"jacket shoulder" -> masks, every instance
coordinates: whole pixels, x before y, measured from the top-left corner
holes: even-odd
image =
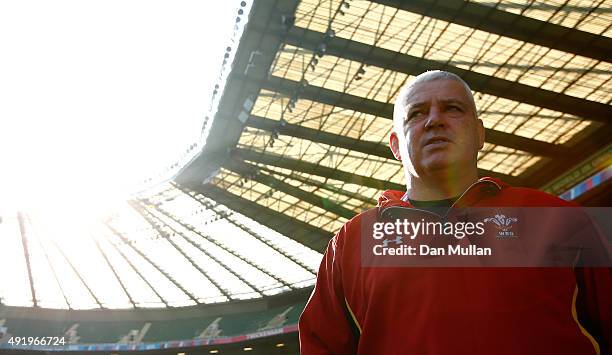
[[[377,218],[378,214],[378,208],[375,207],[364,211],[358,214],[346,222],[334,236],[331,240],[336,242],[351,238],[359,238],[361,231],[362,226],[366,223],[371,223]]]

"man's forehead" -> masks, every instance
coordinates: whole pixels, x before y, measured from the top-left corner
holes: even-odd
[[[464,86],[455,80],[445,79],[436,80],[413,84],[407,91],[406,100],[406,104],[412,106],[426,103],[433,100],[446,101],[456,101],[469,104],[471,100]]]

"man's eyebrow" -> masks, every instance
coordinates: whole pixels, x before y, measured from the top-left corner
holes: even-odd
[[[406,107],[409,109],[417,108],[425,106],[427,106],[427,102],[417,102],[413,103],[407,103]]]
[[[441,100],[442,103],[447,104],[459,104],[459,105],[468,107],[469,106],[468,103],[467,103],[460,99],[450,98],[452,99],[449,99]]]

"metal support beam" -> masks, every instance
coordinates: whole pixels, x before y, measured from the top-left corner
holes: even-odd
[[[246,123],[247,126],[271,132],[276,132],[279,134],[298,138],[359,152],[389,159],[394,159],[391,151],[389,147],[379,143],[347,137],[295,124],[285,123],[281,126],[280,121],[254,115],[251,115]]]
[[[36,238],[41,249],[44,255],[56,283],[68,308],[69,309],[73,309],[71,305],[59,279],[58,274],[48,254],[47,249],[40,238],[40,234],[36,230]],[[32,224],[28,216],[28,220],[30,224]]]
[[[185,252],[180,246],[173,241],[170,234],[161,228],[169,228],[172,232],[180,235],[180,233],[168,225],[158,217],[151,213],[142,202],[128,201],[128,204],[143,217],[143,218],[152,228],[175,248],[183,257],[186,261],[190,264],[224,296],[229,300],[231,300],[231,294],[209,275],[207,271],[203,269],[188,255]]]
[[[136,267],[129,258],[118,246],[113,243],[109,241],[109,243],[126,262],[130,267],[140,278],[149,288],[160,300],[164,305],[166,307],[170,307],[168,303],[158,292],[153,286]]]
[[[234,160],[228,160],[224,166],[228,169],[240,175],[250,175],[252,179],[260,183],[293,196],[299,199],[339,216],[349,219],[355,216],[357,213],[325,198],[301,189],[278,179],[270,175],[259,174],[255,173],[257,171],[257,167],[242,161]]]
[[[300,174],[301,172],[292,171],[287,173],[272,169],[271,167],[261,167],[259,171],[264,171],[282,178],[289,178],[299,182],[332,192],[350,198],[358,200],[364,203],[364,208],[368,208],[366,206],[372,207],[376,201],[371,198],[358,193],[354,193],[326,182],[322,182],[311,177],[310,175],[306,176]]]
[[[34,307],[38,307],[38,304],[34,284],[33,275],[31,267],[29,251],[28,242],[26,235],[25,219],[22,213],[18,211],[17,215],[20,231],[23,251],[27,269],[28,275],[31,294]]]
[[[179,224],[184,228],[197,235],[220,248],[221,249],[261,272],[281,284],[287,287],[291,286],[285,282],[276,275],[267,271],[258,265],[247,259],[242,255],[225,246],[210,236],[202,233],[199,229],[190,224],[179,220],[167,212],[155,206],[154,207],[157,212]],[[197,244],[186,238],[184,238],[203,253],[209,257],[250,287],[256,292],[261,294],[260,290],[241,276],[231,267],[227,265],[213,255]],[[194,200],[204,205],[202,202],[188,192],[183,190],[182,188],[175,184],[177,188]]]
[[[256,221],[312,249],[322,252],[325,248],[329,240],[333,235],[329,232],[302,221],[260,205],[253,201],[243,198],[213,184],[194,184],[190,185],[180,185],[189,190],[203,195],[213,200],[226,206],[231,209]]]
[[[233,225],[239,228],[249,234],[289,260],[316,275],[317,271],[313,269],[298,259],[289,254],[281,248],[279,248],[265,238],[246,226],[243,225],[235,220],[231,215],[224,211],[220,211],[216,206],[204,200],[202,200],[191,194],[190,192],[179,185],[175,184],[175,185],[179,190],[192,199],[221,217]],[[292,287],[284,281],[276,276],[271,274],[257,266],[254,263],[244,260],[250,265],[265,273],[280,283],[288,287]],[[236,255],[238,258],[244,259],[243,257]]]
[[[134,308],[137,308],[136,304],[127,289],[125,285],[119,276],[119,275],[115,269],[115,268],[108,258],[106,254],[101,247],[99,243],[95,238],[90,235],[91,240],[93,241],[96,246],[96,247],[104,259],[107,265],[110,269],[126,295]]]
[[[137,248],[124,236],[120,232],[110,225],[111,224],[106,223],[106,227],[126,245],[128,246],[139,255],[159,272],[165,277],[180,290],[189,298],[196,303],[200,303],[199,302],[196,297],[187,290],[171,276],[155,263],[143,252]]]
[[[609,105],[535,87],[483,74],[460,68],[441,62],[399,53],[393,51],[338,37],[325,40],[327,54],[349,59],[365,64],[412,75],[417,75],[428,70],[444,70],[452,72],[463,78],[473,90],[516,101],[570,114],[590,120],[609,122],[612,115],[612,109]],[[325,34],[319,32],[297,27],[292,27],[285,36],[285,43],[315,51],[324,40]]]
[[[230,266],[209,252],[201,246],[185,236],[177,230],[166,223],[158,216],[152,215],[159,221],[164,224],[175,233],[180,236],[191,245],[216,263],[222,268],[226,270],[239,280],[261,296],[264,296],[257,287],[239,274]],[[187,230],[200,236],[203,236],[191,226],[184,223],[155,205],[150,205],[156,212],[178,224]],[[216,242],[212,243],[227,251],[226,249],[221,246]],[[141,204],[146,205],[147,201],[141,201]],[[204,238],[207,240],[215,240],[212,238]],[[232,299],[229,295],[228,298]]]
[[[233,156],[239,159],[255,162],[310,174],[332,179],[369,187],[379,190],[404,190],[405,186],[401,184],[355,174],[307,162],[301,160],[284,157],[273,154],[260,153],[255,151],[241,148],[238,148],[233,151]]]
[[[434,18],[515,39],[562,51],[603,61],[610,61],[612,57],[612,39],[607,37],[563,26],[497,9],[494,7],[461,0],[446,0],[442,1],[436,0],[372,0],[373,2]]]
[[[55,247],[60,253],[64,259],[68,264],[77,277],[100,308],[105,308],[92,290],[87,283],[74,264],[73,264],[65,253],[63,249],[54,241],[53,243]]]

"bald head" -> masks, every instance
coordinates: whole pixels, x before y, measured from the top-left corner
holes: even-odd
[[[438,70],[427,71],[417,76],[403,86],[398,95],[395,102],[393,118],[394,124],[394,128],[396,132],[402,132],[403,122],[407,113],[407,102],[410,96],[414,94],[414,88],[419,84],[440,80],[451,80],[460,83],[465,89],[466,94],[470,100],[472,111],[476,116],[476,105],[470,88],[465,81],[455,74],[449,72]]]

